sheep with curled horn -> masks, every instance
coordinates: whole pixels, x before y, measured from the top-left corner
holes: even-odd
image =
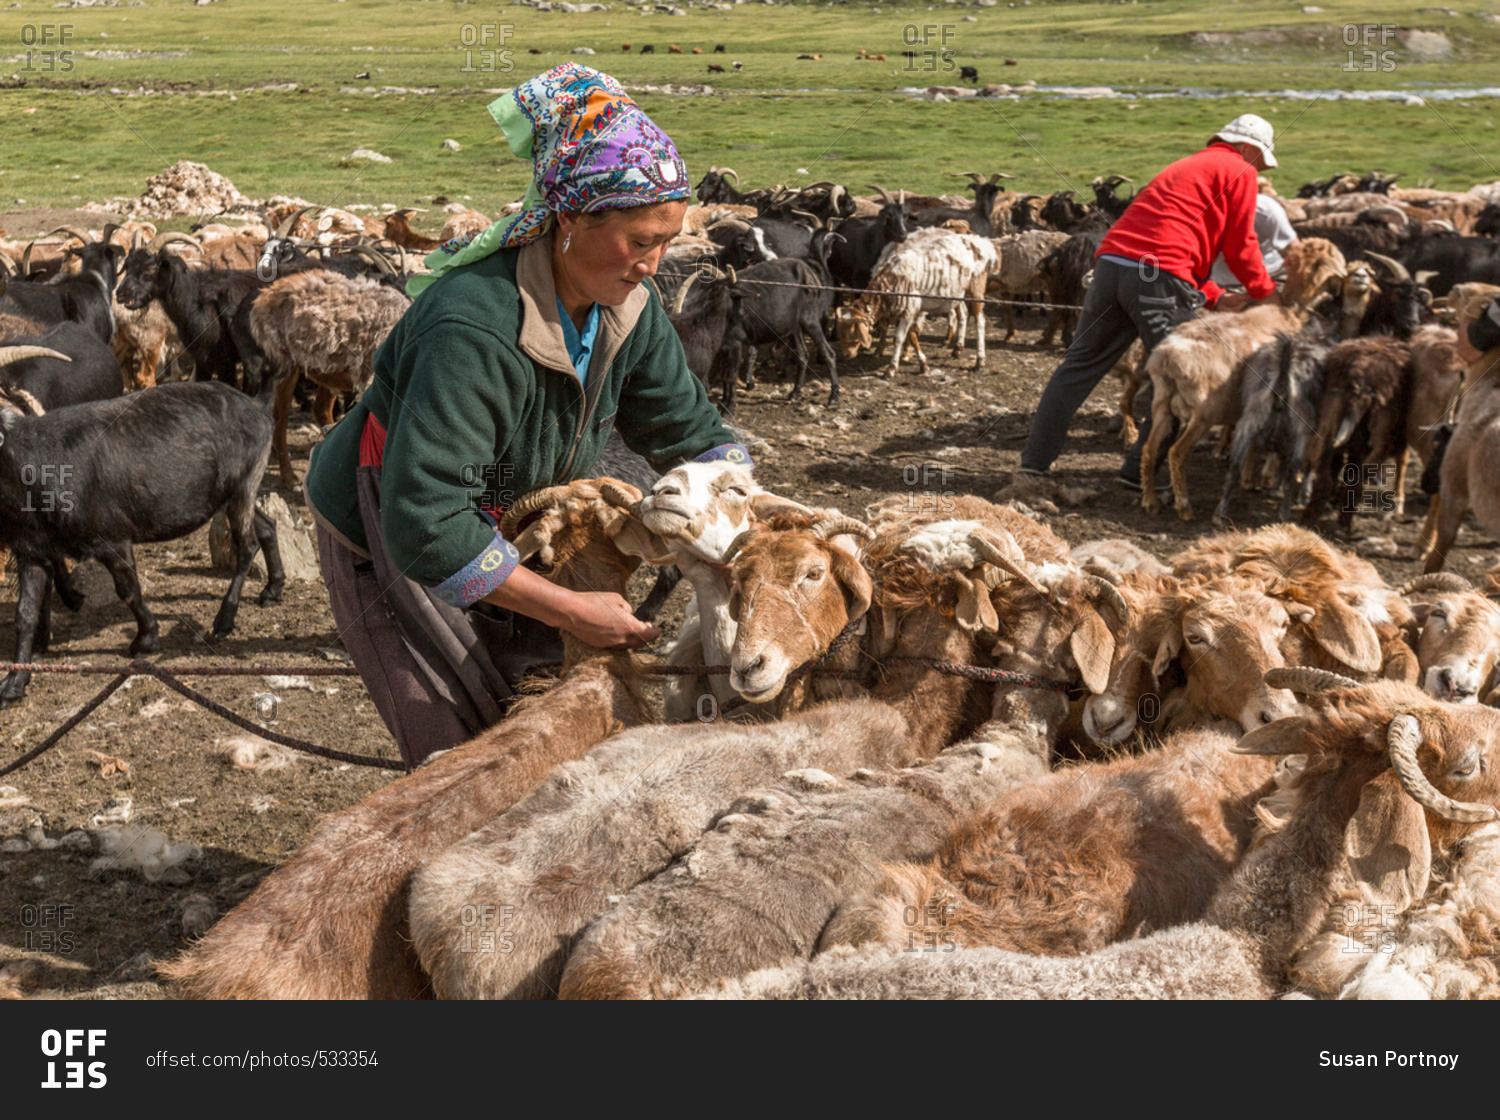
[[[623,727],[644,723],[650,711],[649,686],[639,653],[591,648],[564,632],[564,664],[558,681],[543,693],[520,700],[507,717],[462,746],[433,757],[415,771],[381,788],[353,807],[323,818],[302,846],[183,956],[161,968],[178,995],[188,998],[315,998],[342,999],[425,998],[431,990],[400,915],[413,872],[526,797],[562,762],[581,757]],[[523,497],[507,511],[506,528],[519,547],[544,561],[547,579],[573,591],[625,593],[631,575],[643,558],[659,564],[671,558],[663,543],[602,496],[606,487],[638,502],[642,493],[620,479],[580,480]]]
[[[1199,920],[1073,958],[1049,958],[997,949],[964,949],[938,954],[840,949],[779,969],[700,988],[723,998],[1271,998],[1294,990],[1336,993],[1370,964],[1369,954],[1351,954],[1339,928],[1356,900],[1354,922],[1372,911],[1395,919],[1437,900],[1432,869],[1450,867],[1477,822],[1494,821],[1499,793],[1493,757],[1500,748],[1500,714],[1486,708],[1445,706],[1405,684],[1314,681],[1282,669],[1278,681],[1305,694],[1310,714],[1277,721],[1240,739],[1238,753],[1290,756],[1277,771],[1279,793],[1260,803],[1263,830],[1276,836],[1257,839]],[[1478,946],[1482,955],[1495,949],[1487,927]],[[1423,994],[1420,981],[1403,986],[1408,993]]]

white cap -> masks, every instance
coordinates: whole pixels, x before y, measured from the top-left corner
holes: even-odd
[[[1250,143],[1262,151],[1267,169],[1278,166],[1274,154],[1274,134],[1271,124],[1260,116],[1253,114],[1243,114],[1230,122],[1216,133],[1211,139],[1219,139],[1231,144]]]

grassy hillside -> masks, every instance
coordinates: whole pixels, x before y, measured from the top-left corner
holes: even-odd
[[[685,16],[646,14],[611,0],[611,11],[571,15],[512,6],[420,0],[222,0],[206,5],[150,0],[136,6],[57,9],[42,0],[0,12],[0,85],[0,205],[65,205],[140,192],[147,176],[180,158],[196,159],[230,176],[246,194],[295,193],[323,202],[426,205],[441,194],[492,210],[524,189],[527,169],[509,155],[483,108],[494,92],[568,58],[576,46],[599,52],[581,59],[637,86],[710,82],[710,96],[638,95],[642,103],[677,140],[695,174],[712,163],[733,165],[748,184],[828,178],[930,191],[952,188],[951,171],[1008,170],[1035,191],[1051,191],[1112,171],[1143,180],[1240,111],[1260,111],[1277,126],[1283,187],[1343,169],[1377,166],[1452,187],[1500,178],[1494,132],[1500,98],[1410,104],[1282,98],[1153,99],[1148,94],[1187,88],[1220,91],[1383,89],[1421,93],[1423,86],[1500,85],[1500,1],[1466,0],[1461,10],[1328,0],[1317,13],[1283,0],[1229,2],[949,4],[741,4],[730,11],[693,9]],[[896,92],[903,87],[957,83],[957,65],[975,65],[983,81],[1112,87],[1140,97],[929,102]],[[395,162],[365,167],[340,162],[361,144],[382,151]],[[743,71],[708,75],[707,65],[738,60]],[[656,54],[621,53],[620,43],[655,44]],[[860,48],[889,56],[885,64],[855,59]],[[706,53],[667,54],[669,42]],[[450,136],[463,144],[459,153],[438,148]]]

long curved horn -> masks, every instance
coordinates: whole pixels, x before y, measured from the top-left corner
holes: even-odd
[[[982,558],[1013,577],[1020,580],[1039,594],[1045,595],[1045,591],[1035,581],[1022,554],[1019,561],[1009,554],[1005,546],[988,531],[983,529],[969,534],[968,542]],[[1010,538],[1010,549],[1020,555],[1019,546]]]
[[[274,236],[279,239],[284,239],[289,236],[300,220],[302,216],[310,211],[323,209],[319,206],[307,206],[296,211],[285,221],[280,229],[275,232]]]
[[[966,172],[952,173],[948,173],[948,177],[966,177],[970,178],[972,183],[976,185],[980,184],[984,182],[984,177],[977,172],[971,171]]]
[[[0,367],[31,358],[49,358],[71,362],[71,356],[46,347],[31,345],[17,345],[15,346],[0,346]]]
[[[737,188],[740,182],[740,178],[735,170],[729,167],[723,167],[718,169],[722,176],[729,176],[733,178]]]
[[[729,564],[738,553],[757,533],[756,529],[752,528],[744,530],[734,538],[724,552],[720,560],[720,564]]]
[[[1433,591],[1448,593],[1468,592],[1473,590],[1473,585],[1466,579],[1456,573],[1448,572],[1438,572],[1417,576],[1400,586],[1397,594],[1406,595],[1418,592]]]
[[[880,194],[886,205],[897,205],[896,200],[881,186],[874,184],[866,184],[866,188],[875,190]]]
[[[49,237],[55,234],[62,233],[68,234],[70,237],[78,239],[84,245],[94,244],[93,239],[89,233],[79,230],[74,227],[64,226],[59,226],[49,231],[45,236]]]
[[[192,245],[202,252],[203,246],[199,239],[187,233],[173,231],[160,233],[154,237],[147,243],[146,247],[149,252],[160,253],[166,246],[175,242],[184,242]]]
[[[0,387],[0,406],[7,406],[19,414],[38,416],[44,415],[45,409],[37,398],[29,392],[13,386]]]
[[[874,539],[875,531],[863,522],[846,515],[836,515],[821,520],[811,526],[811,533],[825,540],[838,535],[850,534],[858,536],[865,540]]]
[[[1369,259],[1374,261],[1385,267],[1391,276],[1398,281],[1412,281],[1411,275],[1404,265],[1392,258],[1375,252],[1367,251],[1365,255]]]
[[[1009,173],[995,172],[989,177],[987,185],[992,186],[996,185],[999,180],[1004,179],[1013,179],[1017,177]]]
[[[30,277],[30,270],[31,256],[35,243],[33,242],[28,242],[23,250],[20,266],[20,276],[24,279]]]
[[[1421,724],[1415,715],[1404,713],[1392,719],[1387,732],[1387,750],[1389,761],[1403,789],[1417,803],[1446,819],[1463,823],[1478,823],[1494,820],[1500,815],[1495,806],[1455,801],[1436,789],[1421,770],[1415,754],[1422,742]]]
[[[803,217],[812,223],[814,228],[818,228],[822,226],[823,222],[822,218],[807,211],[795,208],[790,208],[790,213]]]
[[[17,274],[18,267],[15,261],[6,253],[0,253],[0,268],[3,268],[6,276],[13,276]],[[3,296],[3,289],[0,289],[0,296]]]
[[[601,497],[611,506],[622,510],[634,516],[639,516],[639,507],[643,499],[639,496],[634,496],[619,483],[614,480],[609,480],[602,483],[600,489]]]
[[[395,268],[382,254],[368,245],[356,244],[349,248],[348,252],[353,255],[358,255],[372,262],[387,276],[393,276],[397,275]]]
[[[1264,682],[1272,688],[1282,688],[1304,696],[1341,688],[1359,687],[1361,683],[1339,673],[1307,667],[1290,667],[1284,666],[1268,670],[1264,675]]]
[[[684,280],[674,297],[670,310],[672,315],[680,315],[683,311],[688,293],[691,287],[703,273],[695,268]]]
[[[1122,627],[1128,626],[1131,618],[1130,609],[1128,603],[1115,585],[1101,576],[1091,573],[1084,573],[1090,587],[1090,597],[1102,599],[1114,608]]]
[[[572,493],[571,487],[563,485],[544,488],[524,495],[503,514],[500,529],[501,534],[509,539],[520,521],[530,514],[557,504],[560,500]]]

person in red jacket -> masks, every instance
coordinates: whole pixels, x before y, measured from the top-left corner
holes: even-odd
[[[1062,450],[1074,412],[1138,336],[1149,353],[1178,324],[1194,317],[1201,306],[1231,311],[1274,292],[1274,283],[1265,270],[1255,230],[1257,171],[1276,166],[1271,125],[1261,117],[1246,113],[1219,130],[1203,150],[1169,165],[1138,193],[1101,242],[1074,340],[1043,391],[1020,462],[1023,474],[1045,474]],[[1141,452],[1150,429],[1148,385],[1148,416],[1122,468],[1120,482],[1139,489]],[[1220,253],[1247,291],[1227,296],[1208,276]]]

